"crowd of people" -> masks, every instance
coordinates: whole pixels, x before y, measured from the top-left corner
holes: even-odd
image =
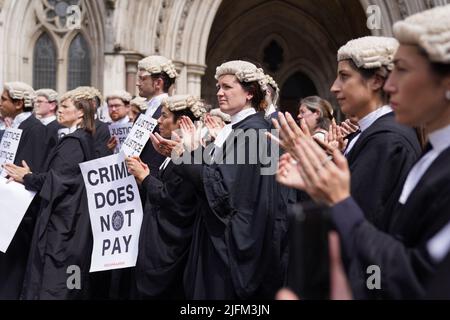
[[[105,96],[110,123],[100,121],[103,95],[93,87],[80,87],[60,95],[52,89],[35,90],[23,82],[4,83],[0,107],[2,136],[7,128],[21,128],[22,134],[14,161],[3,165],[8,179],[23,184],[26,189],[37,193],[26,213],[6,253],[0,253],[0,299],[249,299],[302,298],[302,290],[290,281],[293,274],[303,274],[310,257],[292,244],[293,222],[298,210],[328,212],[330,237],[329,293],[323,298],[387,299],[450,298],[449,265],[450,257],[450,65],[450,4],[421,12],[394,24],[394,37],[369,36],[349,41],[337,51],[337,78],[330,88],[347,120],[337,123],[336,111],[328,101],[318,96],[304,97],[298,104],[298,116],[280,112],[278,85],[270,75],[253,63],[240,60],[227,61],[216,68],[218,109],[193,95],[172,95],[178,74],[173,63],[164,56],[150,56],[138,62],[137,86],[139,97],[121,90]],[[132,124],[140,115],[157,120],[158,125],[139,156],[125,158],[129,173],[134,176],[139,186],[144,214],[140,232],[138,257],[135,268],[89,273],[93,241],[86,190],[78,164],[117,153],[118,139],[109,132],[108,124]],[[67,266],[78,265],[81,270],[81,286],[77,290],[67,287]],[[376,265],[380,271],[380,286],[367,286],[367,268]],[[293,257],[302,256],[303,266],[292,265]],[[302,279],[303,283],[316,280],[313,276]]]

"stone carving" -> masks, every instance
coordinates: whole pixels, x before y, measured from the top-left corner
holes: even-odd
[[[36,2],[36,14],[40,22],[44,25],[49,29],[56,32],[61,33],[65,33],[73,29],[68,26],[69,10],[70,6],[79,6],[81,15],[81,17],[76,17],[82,21],[83,21],[84,17],[83,7],[84,5],[84,0],[41,0],[38,2]]]
[[[178,60],[181,59],[181,51],[183,40],[183,36],[185,28],[186,21],[189,14],[191,8],[195,0],[187,0],[185,3],[180,19],[178,27],[176,42],[176,57]]]

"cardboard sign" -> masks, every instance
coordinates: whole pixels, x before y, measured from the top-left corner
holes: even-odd
[[[89,210],[94,242],[90,272],[135,267],[137,258],[140,230],[142,222],[143,212],[139,191],[134,177],[128,173],[123,152],[114,155],[80,164],[88,199]]]
[[[15,129],[9,128],[5,130],[5,131],[0,143],[0,177],[6,177],[7,175],[6,170],[3,169],[2,165],[6,163],[14,163],[14,162],[22,133],[22,129]]]
[[[127,124],[110,124],[109,127],[110,135],[116,137],[118,143],[114,151],[115,154],[119,153],[121,148],[123,144],[127,138],[134,124],[130,123],[125,123]]]
[[[0,251],[5,254],[24,216],[36,193],[34,192],[27,191],[23,185],[15,182],[11,182],[7,183],[7,179],[0,177]]]
[[[149,117],[143,114],[136,120],[136,121],[129,134],[127,138],[123,144],[121,149],[127,157],[139,156],[148,141],[150,137],[150,133],[152,133],[157,125],[157,120]]]

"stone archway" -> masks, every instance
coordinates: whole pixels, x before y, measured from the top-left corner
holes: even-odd
[[[83,21],[80,29],[72,29],[64,27],[57,27],[53,29],[46,22],[46,17],[39,9],[43,1],[29,0],[21,1],[5,1],[5,12],[3,33],[2,53],[4,57],[2,64],[3,81],[15,81],[20,80],[32,84],[33,76],[33,48],[38,36],[44,31],[53,32],[53,38],[58,49],[57,59],[58,63],[57,90],[61,92],[66,91],[67,74],[66,69],[68,47],[72,38],[78,33],[82,33],[90,46],[92,67],[91,77],[92,85],[97,87],[101,90],[103,89],[104,33],[104,20],[102,14],[105,10],[102,2],[81,0],[84,8]]]
[[[215,67],[226,60],[237,59],[246,59],[256,62],[274,77],[283,91],[283,85],[291,86],[298,79],[297,83],[311,83],[316,90],[304,90],[331,99],[329,88],[335,77],[337,49],[350,39],[371,34],[366,27],[366,17],[365,12],[359,0],[317,1],[274,0],[270,1],[256,0],[241,1],[237,0],[229,0],[222,3],[217,12],[209,37],[206,56],[206,63],[207,67],[202,84],[202,96],[210,102],[215,103],[215,84],[214,75]],[[301,98],[304,93],[299,88],[297,97],[292,96],[293,90],[289,88],[287,97],[281,97],[281,101],[288,104],[285,109],[293,109],[293,101]],[[304,78],[299,82],[299,74]]]

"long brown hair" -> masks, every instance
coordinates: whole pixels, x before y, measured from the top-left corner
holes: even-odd
[[[80,126],[82,128],[93,135],[94,133],[95,135],[95,112],[88,100],[81,99],[74,102],[74,106],[79,110],[83,110],[83,118],[81,123]]]
[[[265,96],[258,82],[254,81],[255,82],[239,82],[244,90],[246,92],[252,95],[253,97],[251,100],[252,107],[257,111],[263,111],[267,108],[267,104],[265,101]]]

